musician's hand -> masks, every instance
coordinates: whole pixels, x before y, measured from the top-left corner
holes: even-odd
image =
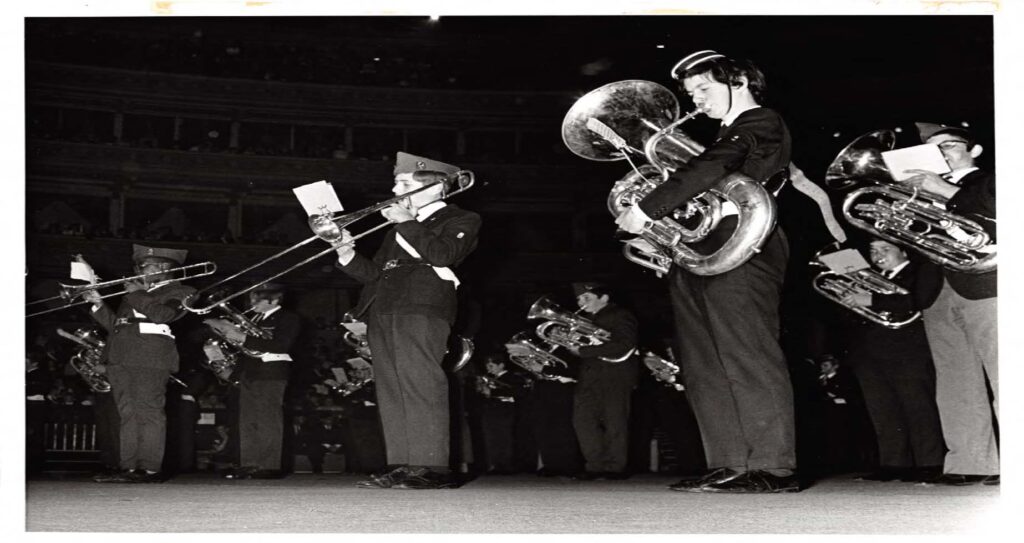
[[[100,295],[97,291],[93,290],[88,290],[81,293],[84,300],[95,305],[99,305],[102,303],[102,299]]]
[[[638,206],[634,205],[618,217],[614,222],[623,230],[632,234],[638,234],[642,232],[647,224],[653,220],[643,212]]]
[[[870,293],[862,292],[857,292],[846,296],[842,299],[845,303],[862,307],[869,307],[872,302],[872,297]]]
[[[143,291],[147,289],[144,283],[136,281],[129,281],[125,283],[125,291],[129,293],[139,291]]]
[[[247,335],[234,326],[232,326],[222,331],[225,337],[229,342],[236,344],[243,344],[247,336]]]
[[[908,169],[903,172],[913,174],[912,177],[905,179],[902,183],[919,189],[926,192],[939,195],[947,199],[955,195],[959,188],[955,185],[946,181],[937,174],[928,170],[916,169]]]
[[[388,220],[395,223],[400,223],[415,219],[414,212],[407,206],[399,202],[382,210],[381,214]]]
[[[355,255],[355,251],[354,242],[352,242],[352,235],[347,230],[342,229],[341,233],[342,235],[340,240],[335,243],[335,250],[338,256],[338,261],[343,265],[348,264]]]

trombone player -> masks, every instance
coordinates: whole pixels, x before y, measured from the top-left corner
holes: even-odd
[[[444,181],[381,210],[382,215],[394,224],[372,259],[355,252],[349,232],[344,232],[336,248],[339,268],[364,285],[356,313],[358,317],[366,313],[369,346],[372,352],[377,396],[388,462],[384,471],[356,484],[365,488],[433,489],[458,487],[449,470],[449,404],[447,376],[441,366],[457,307],[456,291],[459,281],[453,270],[475,249],[481,221],[479,215],[443,201]],[[398,151],[395,164],[393,193],[398,197],[438,180],[446,181],[460,170],[455,166]]]
[[[997,323],[997,274],[995,270],[979,274],[964,273],[943,268],[941,276],[935,277],[927,296],[923,318],[936,371],[936,399],[947,448],[942,475],[933,482],[959,486],[981,483],[991,485],[999,484],[999,455],[995,435],[998,411]],[[905,181],[922,190],[947,198],[946,206],[949,211],[976,219],[992,240],[996,240],[995,189],[995,174],[978,168],[975,163],[983,150],[970,132],[962,128],[926,123],[917,123],[922,143],[936,144],[952,171],[945,178],[927,170],[908,170],[915,175]],[[993,400],[989,401],[987,387],[992,390]]]
[[[245,350],[239,353],[239,363],[232,375],[240,383],[231,389],[231,400],[236,403],[238,416],[239,465],[224,475],[229,479],[276,478],[282,475],[282,445],[284,432],[283,413],[284,396],[292,359],[288,352],[299,335],[301,323],[298,315],[281,307],[284,296],[283,286],[276,283],[266,283],[249,293],[250,309],[257,314],[250,321],[265,332],[268,337],[264,338],[249,334],[225,319],[208,319],[203,322],[215,329],[232,344],[244,346]],[[258,358],[247,354],[259,354]]]
[[[696,492],[791,492],[800,490],[794,472],[796,465],[793,396],[788,369],[779,341],[779,304],[789,247],[781,227],[776,227],[756,256],[732,270],[713,276],[696,275],[672,265],[670,272],[670,294],[676,325],[676,340],[686,388],[700,426],[710,473],[694,481],[684,480],[669,487],[674,490]],[[718,138],[699,155],[673,172],[666,180],[615,220],[622,230],[639,234],[647,223],[663,217],[736,171],[762,183],[788,166],[791,155],[791,136],[780,114],[764,106],[766,83],[763,73],[750,61],[733,59],[714,51],[704,50],[686,56],[673,67],[672,74],[702,113],[721,122]],[[722,245],[736,228],[738,211],[732,206],[723,206],[723,221],[706,239],[694,245],[698,251],[710,253]]]
[[[86,291],[82,296],[92,304],[91,315],[109,334],[103,359],[120,420],[119,439],[119,454],[120,472],[95,476],[96,482],[141,483],[162,482],[161,468],[166,438],[165,395],[169,375],[178,370],[179,356],[169,324],[183,315],[181,300],[195,292],[194,288],[180,284],[168,272],[186,261],[187,250],[147,247],[133,244],[133,259],[137,274],[144,275],[141,281],[133,280],[125,283],[125,293],[116,311],[111,309],[96,291]]]

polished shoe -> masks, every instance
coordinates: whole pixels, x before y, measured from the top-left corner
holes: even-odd
[[[1000,485],[1000,475],[991,475],[987,476],[982,479],[981,484],[988,486],[996,486]]]
[[[409,475],[408,466],[400,466],[389,471],[386,471],[375,474],[371,474],[368,479],[357,481],[356,486],[360,488],[392,488],[399,482]]]
[[[798,478],[794,475],[784,476],[778,476],[762,470],[752,470],[730,480],[711,484],[700,487],[697,491],[715,493],[773,493],[796,492],[800,490]]]
[[[399,481],[391,488],[420,490],[429,489],[446,489],[457,488],[462,485],[458,480],[456,475],[451,473],[442,473],[429,470],[418,470],[420,471],[411,472]]]
[[[989,476],[945,473],[934,479],[925,482],[929,484],[959,486],[968,486],[981,483]]]
[[[133,471],[131,470],[118,471],[98,474],[92,477],[94,482],[107,483],[135,483]]]
[[[669,485],[669,489],[675,491],[699,491],[700,487],[715,483],[724,482],[740,476],[743,473],[727,468],[719,468],[699,477],[682,479],[676,483]]]
[[[167,479],[163,473],[159,472],[148,472],[144,470],[138,469],[132,472],[130,476],[133,483],[163,483]]]

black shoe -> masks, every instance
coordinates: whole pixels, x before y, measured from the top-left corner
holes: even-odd
[[[907,470],[899,477],[901,481],[908,482],[918,482],[916,483],[927,482],[933,480],[940,476],[942,472],[942,466],[931,466],[927,467],[921,467],[911,468]]]
[[[669,486],[669,490],[680,491],[699,491],[700,487],[716,483],[728,481],[742,475],[742,473],[728,468],[718,468],[700,477],[692,478],[685,478]]]
[[[800,491],[798,479],[795,475],[785,476],[777,476],[763,470],[752,470],[730,480],[711,484],[700,487],[697,491],[716,493],[772,493],[795,492]]]
[[[129,470],[123,470],[114,472],[97,474],[92,478],[94,482],[107,483],[135,483],[133,471]]]
[[[926,482],[930,484],[936,484],[956,486],[967,486],[982,483],[986,478],[994,476],[955,474],[946,473]]]
[[[386,471],[375,474],[371,474],[368,479],[357,481],[356,486],[360,488],[392,488],[399,482],[409,475],[408,466],[400,466],[389,471]]]
[[[426,489],[443,489],[458,488],[461,484],[453,473],[441,473],[428,470],[422,470],[415,472],[411,472],[399,481],[394,484],[392,488],[421,490]]]
[[[166,477],[161,472],[148,472],[144,470],[138,469],[131,473],[130,477],[134,480],[130,482],[139,483],[162,483],[166,481]]]
[[[996,486],[1000,485],[1000,475],[991,475],[987,476],[982,479],[981,484],[988,486]]]
[[[234,468],[223,475],[224,479],[235,480],[244,480],[253,478],[254,474],[261,470],[256,466],[243,466]]]

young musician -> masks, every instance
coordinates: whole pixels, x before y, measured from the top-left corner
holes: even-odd
[[[672,484],[672,490],[704,492],[797,492],[793,395],[787,367],[779,342],[779,298],[788,256],[788,243],[780,227],[776,227],[756,256],[732,270],[715,276],[700,276],[674,266],[670,272],[670,293],[676,325],[676,338],[683,379],[700,426],[710,472],[704,478]],[[736,60],[706,49],[683,58],[672,70],[672,75],[707,117],[722,121],[717,139],[701,154],[671,174],[668,179],[615,221],[625,232],[638,233],[652,220],[661,219],[733,172],[739,172],[761,183],[785,168],[790,163],[791,137],[780,114],[763,106],[766,84],[762,72],[749,61]],[[736,227],[738,210],[725,208],[721,224],[697,248],[705,253],[720,247]]]
[[[166,434],[165,401],[166,387],[170,374],[178,370],[178,353],[169,324],[182,316],[181,301],[196,290],[181,284],[165,272],[183,264],[187,255],[187,250],[156,248],[133,245],[133,257],[136,273],[146,278],[125,283],[126,292],[115,313],[95,291],[88,291],[82,296],[93,304],[91,316],[109,332],[104,357],[107,374],[120,419],[119,438],[119,461],[122,472],[100,475],[94,478],[97,482],[138,483],[163,482],[160,471],[164,453]]]
[[[395,223],[372,259],[356,253],[347,231],[337,249],[339,269],[365,284],[357,313],[365,316],[373,359],[376,390],[388,459],[387,471],[359,483],[360,487],[418,489],[450,488],[458,485],[449,472],[449,406],[447,377],[441,365],[457,308],[456,291],[459,281],[453,270],[475,249],[481,221],[479,215],[443,201],[444,185],[460,168],[399,151],[396,159],[393,194],[401,196],[435,181],[442,182],[382,210],[384,217]]]

